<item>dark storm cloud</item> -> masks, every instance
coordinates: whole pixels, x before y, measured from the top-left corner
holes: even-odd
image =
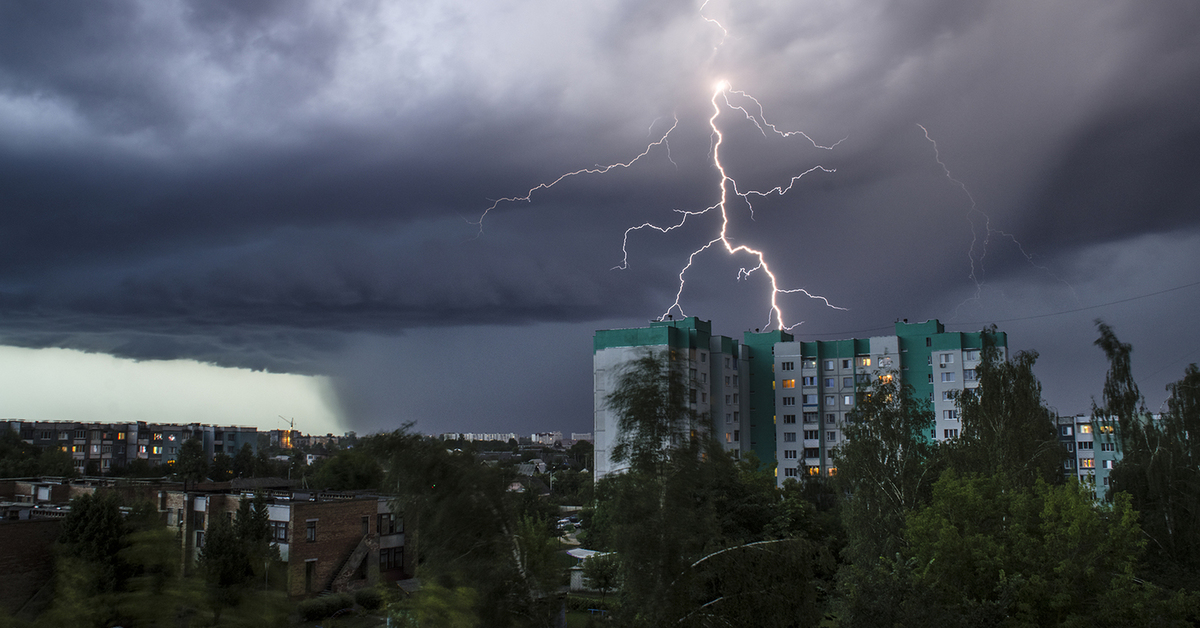
[[[489,335],[509,324],[522,331],[514,354],[534,358],[538,325],[554,324],[556,343],[602,324],[640,325],[671,305],[687,255],[716,234],[716,216],[699,217],[667,235],[641,230],[628,238],[629,269],[617,271],[625,228],[649,221],[664,225],[716,201],[709,102],[718,78],[754,95],[781,130],[802,129],[833,151],[763,133],[722,106],[723,158],[742,187],[770,188],[817,164],[837,172],[807,175],[787,196],[733,206],[730,237],[766,249],[783,288],[805,287],[847,310],[795,295],[780,297],[798,333],[820,338],[847,332],[884,333],[895,318],[937,318],[966,325],[1008,319],[1028,337],[1056,338],[1017,318],[1111,301],[1190,281],[1200,269],[1192,257],[1174,258],[1148,241],[1194,242],[1199,229],[1200,9],[1190,2],[986,2],[708,3],[701,19],[698,3],[479,3],[113,2],[17,4],[0,8],[0,333],[7,344],[77,348],[143,359],[189,357],[220,364],[338,376],[348,413],[373,417],[396,402],[381,373],[404,372],[414,381],[442,380],[457,361],[442,356],[414,374],[374,342],[404,353],[458,331]],[[713,251],[690,269],[682,305],[728,335],[768,324],[762,272],[738,283],[737,269],[753,263]],[[586,386],[586,365],[549,369],[518,395],[534,399],[529,416],[560,415],[574,403],[586,424],[589,394],[562,403],[562,389]],[[629,160],[675,120],[669,148],[655,148],[632,168],[572,178],[526,202],[500,203],[479,228],[472,224],[497,197],[516,196],[567,171]],[[1176,303],[1156,313],[1155,326],[1168,328],[1186,316]],[[1080,406],[1089,385],[1064,381],[1054,389]],[[504,421],[473,407],[445,420]],[[480,394],[514,395],[514,380]],[[519,414],[525,402],[505,402],[506,415]]]

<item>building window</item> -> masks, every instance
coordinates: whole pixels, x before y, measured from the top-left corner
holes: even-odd
[[[805,386],[816,386],[816,378],[813,376],[806,376],[802,378],[802,384]]]
[[[850,369],[851,367],[852,360],[848,359],[843,359],[842,362],[842,368],[845,369]]]
[[[933,375],[934,374],[930,373],[928,375],[928,383],[932,384],[934,382]]]
[[[702,352],[698,355],[700,355],[700,362],[702,363],[706,363],[707,359],[707,353],[703,352]]]
[[[926,345],[927,347],[931,347],[931,339],[932,338],[928,337],[926,339]]]
[[[816,369],[816,358],[807,358],[802,360],[802,368],[809,369]]]
[[[730,375],[729,377],[728,375],[724,377],[724,382],[726,386],[729,386],[730,384]]]
[[[833,388],[835,383],[835,379],[833,378],[825,378],[824,381],[824,387],[827,388]]]
[[[311,520],[306,522],[306,542],[316,542],[317,520]]]
[[[786,389],[795,388],[795,379],[783,379],[782,382],[782,387]]]
[[[1073,436],[1073,428],[1070,426],[1060,426],[1060,434],[1063,436]]]
[[[397,547],[395,548],[381,548],[379,552],[380,558],[380,571],[403,569],[403,547]]]
[[[725,418],[726,425],[732,423],[732,414],[730,413],[726,413]]]
[[[702,403],[706,403],[708,402],[707,393],[708,392],[701,391],[701,401]]]
[[[958,429],[944,429],[944,438],[946,439],[957,438],[959,431]]]
[[[819,458],[820,455],[819,448],[805,448],[804,452],[805,458]]]
[[[979,350],[969,350],[965,352],[964,359],[968,361],[975,361],[979,360]]]
[[[781,370],[785,371],[789,371],[794,370],[794,362],[787,361],[789,362],[781,362]]]
[[[872,363],[872,359],[869,357],[861,357],[857,360],[859,360],[859,367],[870,367]]]
[[[958,410],[956,409],[943,410],[943,418],[946,420],[958,420]]]
[[[807,394],[803,396],[803,403],[806,405],[816,405],[818,402],[818,396],[813,394]]]
[[[1074,443],[1072,442],[1067,442],[1066,441],[1065,446],[1067,452],[1073,452],[1074,450]]]
[[[825,400],[825,405],[832,406],[836,404],[836,395],[826,395]]]
[[[403,525],[402,520],[392,513],[384,513],[378,515],[378,531],[380,535],[387,535],[403,533]]]
[[[732,443],[732,434],[731,432],[727,432],[726,434],[725,432],[725,439],[727,444]]]
[[[797,459],[797,450],[784,450],[784,459]]]
[[[740,442],[740,430],[734,430],[733,434],[734,436],[734,442]]]
[[[796,442],[796,432],[784,432],[784,442]]]
[[[1064,469],[1065,469],[1069,470],[1074,468],[1074,459],[1068,459],[1064,461],[1063,465]]]
[[[940,356],[940,360],[941,365],[945,365],[954,363],[954,353],[945,353]]]
[[[855,382],[853,377],[844,377],[842,384],[844,388],[851,388],[855,386]]]
[[[787,424],[796,424],[796,415],[792,414],[790,415],[784,415],[783,423]]]
[[[740,413],[738,412],[734,412],[733,415],[733,420],[735,424],[740,422],[740,418],[739,420]]]
[[[1094,458],[1079,458],[1080,468],[1094,468]]]
[[[848,406],[853,405],[854,401],[854,395],[843,395],[843,405]]]
[[[734,405],[738,404],[739,402],[739,395],[736,393],[732,395],[732,400]]]
[[[1102,463],[1103,468],[1108,469],[1113,469],[1114,461],[1112,460],[1104,460]]]
[[[795,406],[795,397],[782,397],[782,406]]]
[[[803,421],[807,424],[812,423],[816,423],[818,419],[818,413],[814,412],[804,412],[803,415]]]
[[[797,477],[798,473],[796,468],[785,468],[785,477]]]
[[[728,356],[726,356],[724,361],[726,369],[731,368],[731,358]]]
[[[1084,425],[1080,425],[1079,428],[1081,434],[1088,434],[1092,433],[1092,427],[1089,423]]]
[[[836,422],[836,413],[826,413],[826,424],[830,425],[834,425]]]
[[[820,436],[819,430],[804,430],[804,440],[818,440]]]
[[[834,360],[824,360],[824,371],[833,371],[835,367],[834,366],[835,363]]]
[[[86,430],[75,430],[74,434],[74,438],[79,439],[84,439],[86,436]]]
[[[943,372],[941,375],[941,382],[955,382],[955,372]]]
[[[836,431],[827,431],[826,434],[826,440],[830,442],[832,442],[836,441]]]
[[[198,529],[195,533],[195,545],[197,549],[203,548],[204,544],[204,531]]]
[[[161,455],[163,447],[159,446],[155,446],[151,448],[151,453],[154,455]]]
[[[976,381],[976,377],[977,377],[975,369],[967,369],[963,371],[964,381]]]
[[[726,395],[725,398],[725,404],[728,405],[732,405],[732,399],[731,395]]]
[[[1083,441],[1078,443],[1078,448],[1081,450],[1092,450],[1094,443],[1091,441]]]
[[[287,543],[287,535],[288,523],[285,521],[269,521],[271,539],[279,543]]]
[[[697,389],[689,389],[689,402],[693,404],[697,402]]]

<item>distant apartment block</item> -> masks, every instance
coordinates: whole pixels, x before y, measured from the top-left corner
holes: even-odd
[[[440,435],[443,440],[457,440],[461,439],[470,442],[479,441],[483,442],[492,441],[496,441],[506,443],[511,440],[520,440],[517,434],[513,433],[460,433],[448,432]]]
[[[594,412],[595,478],[620,470],[609,457],[618,437],[617,418],[606,405],[625,365],[649,351],[661,353],[686,375],[689,388],[686,404],[699,416],[707,418],[707,425],[727,450],[739,455],[752,450],[763,463],[776,463],[778,482],[807,473],[834,474],[831,451],[844,440],[843,427],[862,390],[876,377],[899,376],[902,383],[911,385],[917,398],[929,400],[935,413],[928,437],[940,441],[958,437],[962,428],[954,398],[956,392],[976,386],[976,370],[984,346],[994,346],[1007,357],[1007,336],[1002,332],[947,332],[937,319],[920,323],[896,322],[894,335],[826,341],[797,341],[787,331],[745,332],[741,341],[711,334],[711,323],[691,317],[680,320],[654,321],[646,328],[598,330],[594,338]]]
[[[71,454],[75,469],[81,473],[87,472],[89,464],[95,462],[93,469],[102,474],[116,468],[126,467],[135,460],[145,460],[152,465],[172,464],[176,461],[182,444],[193,438],[200,439],[205,455],[210,459],[221,453],[234,457],[245,444],[257,453],[258,435],[255,427],[220,426],[201,424],[164,424],[140,422],[120,423],[48,422],[11,420],[0,422],[0,426],[16,431],[24,442],[40,447],[57,447]]]

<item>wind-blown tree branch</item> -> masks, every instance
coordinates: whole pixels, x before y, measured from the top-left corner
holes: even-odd
[[[698,418],[687,402],[689,388],[681,365],[662,352],[648,352],[625,366],[618,378],[615,389],[607,398],[608,409],[616,414],[619,434],[610,455],[615,463],[628,463],[631,470],[663,477],[672,449],[680,447],[697,426]]]
[[[890,556],[900,548],[906,513],[929,501],[931,487],[938,475],[938,444],[927,437],[927,431],[935,419],[928,401],[914,399],[911,386],[901,385],[897,373],[891,372],[878,377],[859,398],[844,430],[847,440],[833,451],[839,486],[848,494],[843,506],[843,519],[848,535],[848,552],[852,561],[866,565],[881,556]]]
[[[961,439],[951,445],[951,463],[960,471],[993,475],[1002,472],[1018,485],[1030,487],[1039,479],[1051,484],[1063,483],[1062,464],[1068,454],[1058,441],[1055,413],[1043,403],[1041,385],[1032,370],[1039,354],[1032,351],[1020,351],[1010,360],[1002,360],[996,347],[985,347],[977,371],[978,387],[965,389],[957,398],[963,429]]]
[[[1148,577],[1165,586],[1200,590],[1200,440],[1194,437],[1200,433],[1200,372],[1195,364],[1188,366],[1183,379],[1167,386],[1170,395],[1165,413],[1156,421],[1147,413],[1131,372],[1130,345],[1119,342],[1110,326],[1097,322],[1101,337],[1095,342],[1106,352],[1110,365],[1104,389],[1104,407],[1093,405],[1093,421],[1097,432],[1115,428],[1116,443],[1122,456],[1110,475],[1112,493],[1129,492],[1134,507],[1142,515],[1142,528],[1150,541],[1147,551]]]

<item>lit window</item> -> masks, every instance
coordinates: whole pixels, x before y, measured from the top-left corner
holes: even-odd
[[[151,448],[151,453],[155,455],[160,455],[162,452],[162,447],[160,446],[155,446]]]
[[[1100,434],[1112,434],[1114,431],[1114,426],[1110,425],[1101,425],[1098,429]]]
[[[1079,427],[1080,433],[1087,434],[1092,433],[1092,425],[1080,425]]]
[[[812,358],[802,360],[802,367],[806,369],[816,369],[816,360]]]
[[[732,433],[728,432],[726,433],[725,434],[725,439],[727,443],[732,443]]]
[[[864,367],[870,367],[872,363],[872,359],[869,357],[859,357],[859,366]]]
[[[786,389],[795,388],[795,379],[783,379],[782,382],[782,387]]]
[[[1079,458],[1080,468],[1094,468],[1094,458]]]

